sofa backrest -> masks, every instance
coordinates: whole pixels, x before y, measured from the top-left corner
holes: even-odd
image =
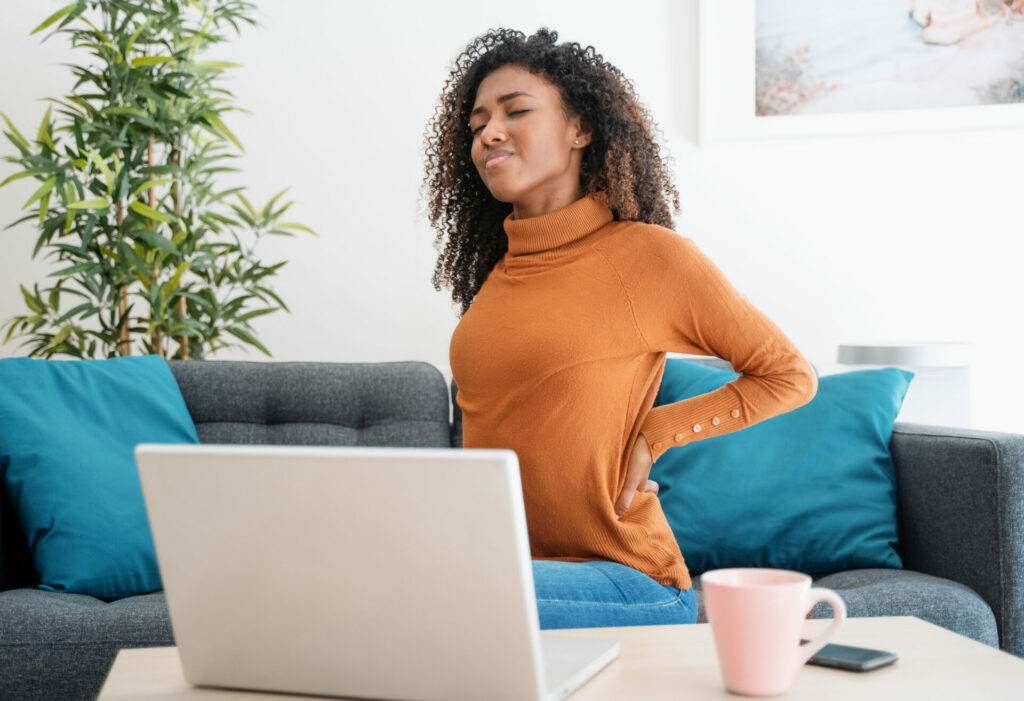
[[[419,361],[350,363],[214,361],[170,361],[171,366],[202,443],[451,447],[450,409],[443,375],[430,363]]]

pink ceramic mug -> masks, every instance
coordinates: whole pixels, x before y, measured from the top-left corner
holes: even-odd
[[[762,568],[731,568],[706,571],[700,578],[706,614],[712,630],[725,686],[730,692],[752,696],[776,696],[790,689],[797,673],[808,660],[831,640],[846,619],[846,608],[842,599],[832,590],[811,586],[812,577],[796,571]],[[833,622],[821,633],[806,643],[800,643],[807,614],[819,600],[830,603],[833,608]]]

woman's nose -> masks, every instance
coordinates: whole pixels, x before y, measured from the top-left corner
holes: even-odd
[[[497,125],[492,125],[492,122],[488,122],[483,131],[483,139],[484,143],[489,144],[503,140],[505,136],[504,130]]]

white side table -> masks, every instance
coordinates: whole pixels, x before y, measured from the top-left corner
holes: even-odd
[[[896,421],[969,428],[971,419],[970,364],[970,346],[963,342],[913,342],[889,344],[839,344],[835,366],[818,368],[821,375],[864,369],[886,367],[897,367],[915,373]]]

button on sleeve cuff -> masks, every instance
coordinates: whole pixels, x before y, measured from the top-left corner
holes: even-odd
[[[737,394],[726,385],[717,390],[670,404],[651,408],[640,429],[650,445],[653,463],[670,448],[741,429],[747,425],[742,407]]]

